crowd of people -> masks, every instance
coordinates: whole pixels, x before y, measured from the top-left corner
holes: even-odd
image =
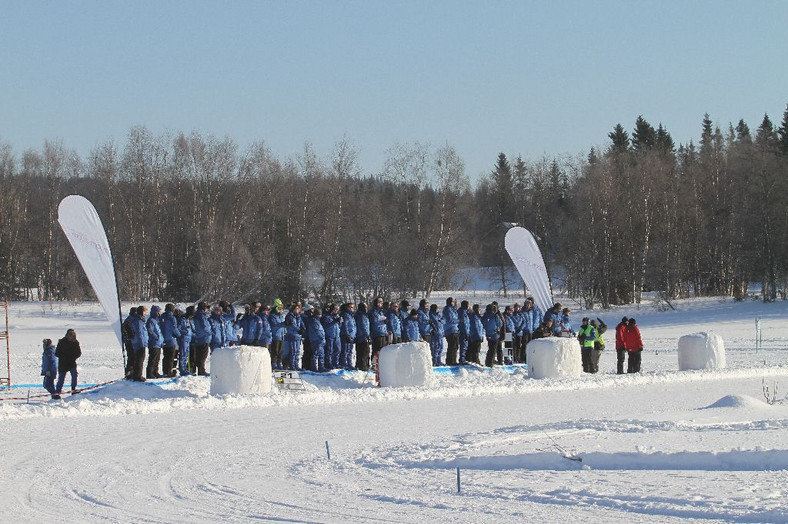
[[[126,378],[137,381],[166,376],[208,375],[206,363],[211,352],[218,347],[241,345],[265,347],[269,352],[273,369],[324,372],[336,369],[367,371],[376,364],[379,351],[388,344],[415,341],[429,343],[433,366],[480,364],[482,343],[487,342],[484,366],[504,365],[504,341],[511,341],[511,363],[526,363],[526,346],[530,340],[548,337],[577,337],[581,346],[583,372],[597,373],[607,325],[600,319],[583,318],[578,332],[573,329],[570,310],[557,303],[543,313],[530,296],[522,306],[518,303],[500,308],[497,302],[487,303],[483,312],[480,305],[463,300],[458,307],[455,299],[450,297],[442,308],[422,298],[414,309],[407,300],[388,302],[378,296],[369,307],[366,303],[328,304],[321,308],[297,301],[286,307],[279,298],[270,305],[257,302],[245,305],[242,313],[226,300],[213,305],[204,301],[181,310],[173,304],[132,307],[121,326],[126,355]],[[50,339],[43,340],[42,373],[45,388],[55,398],[60,398],[66,374],[71,373],[72,394],[77,392],[77,360],[82,354],[74,331],[70,329],[55,347]],[[622,374],[624,361],[628,358],[627,373],[639,373],[643,342],[635,320],[624,317],[616,327],[617,373]]]
[[[482,307],[464,300],[459,305],[451,296],[442,308],[425,298],[413,309],[407,300],[389,302],[378,296],[369,306],[365,303],[328,304],[321,308],[297,301],[287,306],[278,298],[270,305],[259,302],[243,305],[243,312],[237,312],[231,303],[223,300],[213,305],[203,301],[182,311],[169,302],[163,310],[157,305],[132,307],[123,323],[123,336],[127,354],[126,377],[138,381],[165,376],[188,375],[207,375],[206,362],[211,352],[218,347],[241,345],[267,347],[274,370],[309,370],[320,372],[336,369],[368,371],[375,364],[380,349],[388,344],[420,340],[429,344],[433,366],[480,364],[482,343],[487,342],[484,366],[504,365],[504,340],[511,340],[511,363],[526,363],[525,346],[532,339],[555,336],[578,337],[582,347],[584,372],[596,373],[604,341],[602,336],[606,329],[604,322],[585,318],[578,333],[571,325],[571,311],[558,303],[543,313],[530,296],[522,306],[518,303],[500,308],[496,301]],[[620,343],[618,326],[616,348],[643,347],[637,327],[632,319],[633,332],[637,332],[637,340],[625,329]],[[639,371],[639,361],[636,365],[635,350],[630,350],[630,372]]]

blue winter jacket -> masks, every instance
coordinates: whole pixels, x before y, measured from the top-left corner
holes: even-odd
[[[225,326],[223,315],[212,313],[208,319],[211,334],[210,347],[214,349],[219,347],[223,347],[227,345]]]
[[[272,343],[272,331],[271,326],[269,321],[270,317],[270,314],[262,313],[256,316],[259,322],[258,326],[257,339],[257,343],[261,345],[268,346]]]
[[[272,335],[272,341],[283,341],[286,334],[286,327],[285,320],[287,314],[283,311],[279,312],[272,310],[268,317]]]
[[[180,339],[184,347],[187,348],[190,346],[193,336],[193,330],[192,323],[189,318],[184,315],[177,319],[178,328],[180,335]]]
[[[387,318],[382,308],[374,307],[369,314],[369,317],[372,335],[376,337],[382,337],[387,336],[388,331],[387,322]]]
[[[484,339],[484,329],[481,315],[472,312],[469,317],[470,325],[469,334],[470,340],[475,341],[480,341]]]
[[[334,315],[328,314],[324,314],[321,318],[321,320],[325,334],[326,339],[337,339],[340,335],[340,326],[342,322],[342,317],[338,314]]]
[[[447,304],[443,309],[443,314],[444,332],[446,336],[451,335],[459,333],[459,321],[458,312],[456,308]]]
[[[357,324],[354,315],[348,311],[344,311],[341,316],[342,318],[342,322],[340,328],[340,335],[343,342],[355,341],[357,333]]]
[[[193,338],[194,345],[198,345],[210,344],[212,338],[212,328],[209,319],[209,315],[203,310],[197,310],[194,315],[193,320],[194,331]]]
[[[405,311],[401,309],[399,312],[399,316],[401,327],[401,334],[403,342],[411,340],[407,332],[406,323],[409,317],[409,311]]]
[[[491,340],[496,341],[500,338],[500,328],[502,324],[500,317],[497,313],[490,312],[486,312],[482,318],[482,321],[486,337]]]
[[[419,321],[421,338],[431,335],[431,331],[429,309],[425,307],[421,307],[417,310]]]
[[[513,329],[514,335],[521,336],[523,332],[523,327],[525,319],[525,315],[521,309],[512,315],[512,319],[514,326],[514,331]]]
[[[515,326],[513,316],[509,314],[505,313],[504,312],[504,317],[506,324],[506,332],[514,332]]]
[[[458,333],[468,339],[470,335],[470,325],[469,310],[460,308],[458,311]]]
[[[409,316],[405,321],[404,325],[408,340],[413,342],[421,340],[420,329],[418,317],[414,318]]]
[[[562,313],[561,319],[562,325],[561,329],[564,330],[571,332],[574,332],[573,328],[572,328],[570,315],[567,315]]]
[[[522,325],[522,329],[523,333],[532,334],[535,330],[533,322],[533,309],[529,310],[521,309]]]
[[[320,344],[325,343],[326,335],[322,322],[322,318],[315,315],[308,316],[306,327],[308,337],[313,346]]]
[[[236,311],[234,307],[230,304],[229,310],[222,315],[223,323],[223,327],[225,335],[225,343],[238,342],[238,336],[236,330],[235,317],[236,319]]]
[[[50,344],[43,350],[42,357],[41,376],[46,376],[48,371],[50,372],[50,376],[55,377],[58,371],[58,359],[55,354],[56,349],[54,344]]]
[[[136,352],[148,347],[149,339],[146,323],[139,315],[135,314],[131,319],[130,324],[133,333],[132,346]]]
[[[238,322],[239,327],[242,331],[241,336],[241,344],[248,345],[254,344],[258,340],[261,321],[259,315],[252,313],[244,314]]]
[[[543,313],[537,304],[533,304],[532,313],[532,332],[536,331],[543,320]]]
[[[403,329],[402,322],[398,310],[390,309],[388,316],[387,325],[390,332],[393,333],[394,337],[402,337],[402,333]]]
[[[163,347],[164,340],[161,329],[159,316],[160,307],[155,305],[151,307],[151,313],[146,323],[146,327],[148,331],[149,339],[149,348],[159,348]]]
[[[172,311],[165,311],[160,318],[160,325],[163,338],[163,347],[173,347],[177,346],[177,338],[181,335],[177,325],[177,320]]]
[[[355,317],[356,323],[356,336],[355,340],[358,342],[366,342],[370,341],[370,324],[368,315],[362,312],[357,312]]]
[[[302,315],[290,312],[285,317],[286,331],[285,339],[289,342],[300,342],[306,333],[306,329],[303,322]]]
[[[444,338],[444,324],[443,315],[438,311],[434,312],[436,313],[430,312],[430,322],[433,335],[439,338]]]

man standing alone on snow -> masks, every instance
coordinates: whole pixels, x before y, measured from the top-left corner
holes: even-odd
[[[58,365],[58,380],[56,390],[57,395],[62,394],[62,389],[65,379],[65,374],[68,372],[71,376],[71,393],[74,394],[78,393],[77,388],[77,360],[81,355],[81,349],[74,330],[68,329],[64,338],[60,339],[57,346],[55,354],[59,360]]]

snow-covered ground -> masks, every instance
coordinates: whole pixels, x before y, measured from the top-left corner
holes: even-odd
[[[660,312],[648,305],[589,314],[614,326],[623,314],[637,318],[645,344],[642,375],[616,375],[611,331],[598,375],[571,379],[529,380],[526,371],[464,369],[459,375],[440,374],[431,388],[376,388],[366,375],[306,376],[306,391],[218,397],[209,395],[210,378],[194,377],[141,384],[121,381],[58,401],[39,400],[41,338],[59,339],[72,326],[81,342],[80,383],[93,384],[114,380],[121,374],[122,356],[97,304],[11,304],[12,383],[36,385],[0,392],[1,449],[0,488],[7,522],[97,521],[152,522],[285,521],[312,522],[477,522],[594,520],[604,522],[702,520],[788,522],[788,399],[788,301],[769,304],[713,299],[678,300],[676,311]],[[727,370],[678,372],[676,345],[680,335],[711,330],[721,335],[727,347]],[[763,384],[778,391],[775,405],[765,403]],[[755,318],[761,319],[762,349],[755,350]],[[474,292],[471,302],[485,303],[493,298]],[[586,311],[574,311],[577,326]],[[460,471],[461,491],[457,490],[457,467]],[[431,300],[443,304],[441,294]]]

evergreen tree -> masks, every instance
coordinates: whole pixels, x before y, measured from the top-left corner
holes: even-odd
[[[608,134],[608,136],[612,142],[611,152],[620,153],[626,152],[629,148],[630,140],[628,134],[620,123],[614,127],[613,131]]]
[[[675,149],[675,144],[669,132],[663,127],[662,123],[660,123],[656,132],[655,145],[659,151],[665,154],[672,154]]]
[[[640,115],[637,119],[635,125],[635,129],[632,136],[632,146],[635,151],[645,151],[651,149],[655,146],[657,139],[657,134],[653,127]]]
[[[780,143],[780,147],[783,154],[788,154],[788,105],[787,103],[783,116],[782,124],[778,130],[779,139]]]

